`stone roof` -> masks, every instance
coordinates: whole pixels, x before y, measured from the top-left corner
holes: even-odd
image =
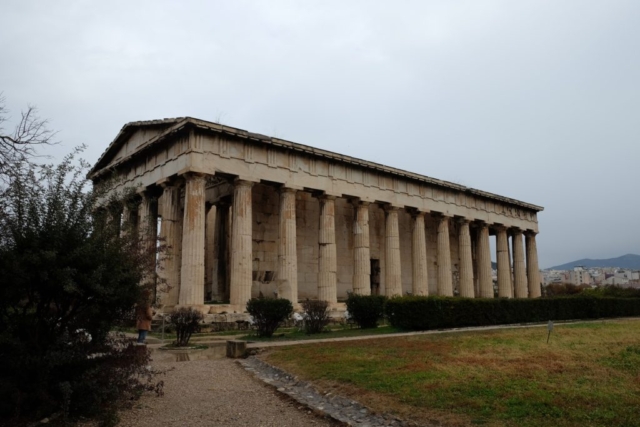
[[[199,119],[188,117],[180,117],[154,120],[130,122],[124,125],[116,137],[105,150],[88,174],[89,179],[96,179],[100,174],[101,168],[107,165],[109,153],[115,152],[131,133],[140,128],[150,126],[168,126],[165,130],[142,145],[139,149],[145,149],[163,140],[186,127],[191,126],[209,131],[221,133],[240,138],[280,147],[287,149],[306,153],[312,156],[325,158],[344,163],[356,165],[381,172],[427,183],[440,187],[447,188],[522,207],[538,212],[544,210],[543,207],[454,183],[360,159],[305,145],[244,130]],[[111,166],[115,166],[128,160],[128,156]]]

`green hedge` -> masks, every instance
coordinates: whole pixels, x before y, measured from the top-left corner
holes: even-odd
[[[378,320],[384,316],[385,303],[387,300],[386,296],[379,295],[362,295],[350,294],[346,301],[346,305],[349,315],[358,326],[363,329],[368,328],[377,328]]]
[[[498,325],[503,324],[581,319],[640,316],[640,298],[616,298],[578,295],[563,297],[528,299],[475,299],[467,298],[406,296],[393,298],[387,301],[386,314],[392,326],[407,330],[422,330],[457,327]]]

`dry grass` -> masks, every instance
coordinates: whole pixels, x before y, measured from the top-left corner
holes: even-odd
[[[546,344],[546,329],[536,328],[446,334],[278,348],[265,355],[268,361],[318,383],[325,388],[337,389],[380,411],[389,411],[420,421],[438,421],[446,425],[569,426],[640,426],[640,320],[624,320],[556,326],[550,342]]]

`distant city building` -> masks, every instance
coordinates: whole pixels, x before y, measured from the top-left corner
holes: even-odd
[[[592,283],[591,276],[589,272],[582,266],[576,266],[570,273],[570,283],[577,285],[581,285],[585,284],[588,285]]]

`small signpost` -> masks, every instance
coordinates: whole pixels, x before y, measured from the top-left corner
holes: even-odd
[[[553,330],[553,328],[554,326],[552,321],[550,320],[549,319],[547,327],[548,330],[547,345],[549,342],[550,335]]]

